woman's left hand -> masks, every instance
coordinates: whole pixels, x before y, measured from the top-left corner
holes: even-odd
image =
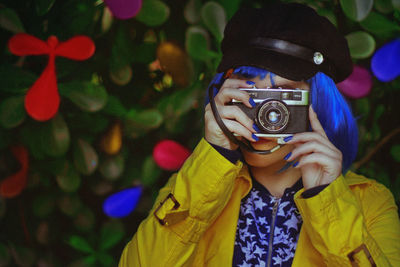
[[[286,143],[295,145],[291,155],[287,160],[291,160],[295,159],[297,163],[295,167],[301,169],[303,185],[306,190],[313,187],[333,182],[341,173],[342,169],[342,152],[331,143],[319,121],[316,114],[310,104],[309,115],[310,123],[313,131],[293,135],[293,138]]]

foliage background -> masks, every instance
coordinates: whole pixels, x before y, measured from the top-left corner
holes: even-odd
[[[158,191],[172,173],[157,166],[152,157],[152,149],[159,140],[172,139],[192,150],[203,134],[203,108],[205,88],[214,74],[221,55],[219,49],[223,25],[239,6],[260,6],[263,0],[189,0],[144,0],[142,9],[137,17],[126,20],[112,19],[102,0],[1,0],[0,6],[0,180],[4,179],[21,168],[9,150],[11,145],[20,144],[28,148],[30,165],[27,186],[21,194],[13,198],[0,198],[0,266],[96,266],[115,266],[124,246],[128,242],[151,207]],[[400,182],[399,97],[400,79],[385,83],[373,78],[373,89],[367,97],[349,100],[358,119],[360,130],[359,154],[352,169],[369,177],[373,177],[390,188],[398,202],[400,198]],[[21,30],[44,40],[53,34],[63,41],[81,33],[91,37],[96,45],[95,55],[87,61],[80,62],[57,58],[56,62],[58,85],[62,99],[58,115],[48,122],[37,122],[26,115],[23,106],[23,96],[45,67],[48,58],[39,56],[17,57],[8,52],[7,40]],[[367,32],[374,42],[357,44],[352,51],[354,62],[369,69],[372,52],[400,35],[400,2],[395,0],[355,1],[306,0],[299,1],[310,5],[333,21],[344,35],[359,31]],[[108,218],[102,210],[102,203],[111,194],[136,185],[143,185],[143,194],[135,210],[127,217],[119,219]],[[115,154],[105,140],[122,141],[122,148]],[[120,125],[122,130],[122,137],[114,132]],[[161,69],[157,67],[157,58],[161,64]]]

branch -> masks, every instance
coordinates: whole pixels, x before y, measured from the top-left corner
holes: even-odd
[[[352,168],[355,172],[358,169],[372,158],[384,144],[386,144],[391,138],[400,133],[400,127],[399,127],[397,128],[396,128],[390,132],[366,155],[360,160],[354,163]]]

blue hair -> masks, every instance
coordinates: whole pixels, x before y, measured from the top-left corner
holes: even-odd
[[[315,76],[306,81],[310,84],[311,98],[311,103],[314,110],[329,139],[342,153],[343,157],[342,168],[342,172],[345,174],[350,167],[356,156],[358,148],[358,131],[356,121],[352,114],[350,107],[344,98],[338,90],[333,80],[324,73],[318,72]],[[274,80],[275,74],[266,70],[260,68],[248,66],[242,66],[235,69],[233,73],[242,75],[247,78],[253,78],[259,76],[262,80],[270,73],[271,85],[275,85]],[[209,86],[217,85],[218,89],[223,82],[223,73],[217,73],[214,77]],[[214,97],[219,90],[214,86]],[[207,88],[206,105],[208,102],[208,90]]]
[[[358,146],[358,133],[357,124],[350,107],[337,88],[333,80],[328,76],[320,72],[307,81],[311,87],[311,100],[312,106],[317,115],[319,120],[325,131],[329,139],[343,154],[343,174],[349,169],[357,154]]]

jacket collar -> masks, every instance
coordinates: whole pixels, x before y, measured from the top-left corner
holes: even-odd
[[[238,179],[239,179],[243,180],[246,188],[243,189],[243,193],[241,197],[242,198],[243,198],[249,193],[252,188],[253,185],[252,180],[250,174],[248,170],[248,166],[245,164],[243,164],[243,166],[239,172]]]
[[[361,175],[356,174],[351,171],[348,171],[345,175],[345,180],[349,186],[359,185],[364,184],[371,184],[373,180],[367,178]],[[244,188],[242,192],[244,192],[241,197],[244,198],[250,191],[253,185],[253,183],[250,175],[248,170],[248,166],[244,164],[239,173],[238,179],[242,179],[245,183],[244,183],[246,188]]]
[[[354,172],[350,171],[349,171],[344,175],[345,179],[345,180],[349,186],[364,184],[372,184],[373,180],[367,178],[361,175],[355,174]]]

